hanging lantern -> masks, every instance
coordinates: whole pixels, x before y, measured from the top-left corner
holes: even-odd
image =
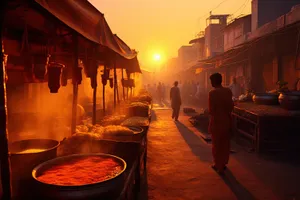
[[[73,69],[74,71],[73,84],[74,82],[74,80],[77,84],[81,84],[82,80],[82,68],[81,67],[78,67]]]
[[[105,87],[107,84],[107,77],[106,79],[105,75],[101,75],[102,81],[102,83]]]
[[[97,86],[97,75],[94,75],[90,78],[91,82],[91,86],[94,90]]]
[[[61,74],[62,70],[64,67],[65,66],[59,63],[55,63],[53,62],[49,64],[48,67],[47,74],[48,72],[48,86],[50,90],[50,93],[57,93],[60,87]]]
[[[128,79],[128,87],[130,88],[134,88],[135,86],[135,84],[134,79]]]
[[[66,85],[67,87],[68,75],[68,71],[66,67],[65,66],[62,70],[61,81],[61,85],[65,87]]]
[[[108,69],[106,69],[103,71],[103,75],[101,75],[102,81],[102,83],[105,87],[107,84],[108,79],[109,81],[110,70]]]
[[[114,85],[113,81],[113,78],[109,78],[110,89],[111,87],[112,89]]]
[[[36,78],[40,80],[44,80],[45,76],[47,72],[47,67],[49,63],[50,55],[36,55],[34,56],[33,57],[34,65],[33,70],[33,74],[34,72],[35,78]]]

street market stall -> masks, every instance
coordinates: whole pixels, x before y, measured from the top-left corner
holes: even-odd
[[[299,122],[300,118],[300,111],[292,111],[286,110],[276,105],[257,105],[252,102],[241,102],[236,105],[232,114],[234,123],[234,130],[238,141],[243,138],[245,138],[251,142],[253,150],[257,152],[270,152],[291,151],[299,148],[299,144],[300,140],[299,136],[300,126]]]
[[[1,132],[0,136],[1,156],[1,183],[3,195],[2,199],[10,199],[14,196],[21,199],[28,198],[34,199],[36,197],[44,199],[50,194],[41,189],[41,193],[36,193],[32,192],[35,187],[34,181],[29,178],[19,183],[22,187],[22,193],[14,189],[11,193],[10,163],[9,154],[15,153],[9,150],[8,130],[7,129],[6,85],[16,84],[21,85],[25,83],[35,83],[40,84],[47,81],[51,93],[57,93],[61,86],[66,86],[68,83],[68,79],[72,79],[73,92],[72,109],[72,122],[70,131],[70,135],[76,132],[77,116],[77,105],[78,87],[81,83],[82,79],[82,68],[92,79],[92,87],[96,88],[96,73],[99,64],[116,62],[116,58],[118,55],[125,59],[133,59],[137,61],[136,56],[136,52],[124,48],[112,33],[107,23],[102,14],[87,1],[74,1],[66,0],[59,2],[38,0],[34,1],[1,1],[1,23],[1,38],[2,43],[1,56],[1,67],[0,74],[2,79],[1,84]],[[113,154],[119,154],[125,161],[127,165],[125,172],[125,183],[118,194],[114,190],[102,198],[107,199],[113,196],[117,198],[125,199],[125,196],[135,189],[129,186],[139,187],[139,176],[140,144],[136,150],[135,143],[130,142],[123,147],[121,143],[110,142],[106,145],[99,140],[98,146],[104,147],[100,153]],[[39,159],[27,166],[30,168],[57,156],[53,154],[49,157],[43,156],[48,150],[52,152],[60,145],[46,143],[43,148],[39,145],[32,147],[34,151],[26,145],[21,149],[22,153],[15,152],[22,157],[27,156],[36,156],[44,159]],[[17,70],[20,78],[16,78],[16,74],[10,73]],[[136,153],[130,152],[131,145]],[[60,199],[56,195],[53,199]],[[12,169],[12,177],[14,174],[14,169]],[[130,71],[129,67],[124,69]],[[92,55],[90,59],[87,55]],[[83,195],[82,199],[87,199]],[[24,160],[30,161],[30,158]],[[102,195],[96,197],[101,198]],[[93,62],[86,62],[90,60]],[[38,151],[39,148],[43,149]]]

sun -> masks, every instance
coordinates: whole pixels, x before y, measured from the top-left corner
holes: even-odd
[[[156,54],[153,55],[153,60],[156,61],[160,61],[161,59],[161,55],[156,53]]]

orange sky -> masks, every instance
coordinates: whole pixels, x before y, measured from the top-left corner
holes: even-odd
[[[235,14],[232,16],[236,17],[242,14],[249,14],[251,10],[251,0],[89,0],[95,7],[103,13],[113,32],[117,34],[122,39],[131,47],[139,51],[139,59],[141,63],[141,67],[150,70],[155,63],[153,59],[153,54],[161,54],[162,61],[165,61],[169,58],[177,56],[177,51],[180,46],[188,44],[189,40],[193,39],[196,33],[204,29],[206,25],[206,19],[211,9],[217,7],[213,10],[213,14]]]

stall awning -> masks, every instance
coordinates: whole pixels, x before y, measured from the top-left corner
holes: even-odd
[[[137,57],[136,55],[134,58],[130,59],[125,59],[122,57],[118,59],[117,60],[117,68],[122,68],[126,69],[128,73],[142,73]],[[126,43],[115,34],[115,36],[114,34],[115,39],[119,45],[120,46],[125,50],[128,52],[133,51],[131,52],[136,53],[136,51],[131,49]]]
[[[125,59],[122,57],[120,57],[116,59],[116,68],[121,69],[126,69],[127,73],[142,73],[137,57],[135,57],[132,59]]]
[[[87,39],[91,41],[107,47],[117,53],[123,57],[127,59],[131,59],[136,57],[136,52],[132,51],[129,49],[124,48],[124,45],[120,44],[116,39],[104,17],[104,15],[99,11],[91,4],[86,0],[62,0],[58,1],[50,0],[35,0],[37,3],[69,27],[80,34]]]

